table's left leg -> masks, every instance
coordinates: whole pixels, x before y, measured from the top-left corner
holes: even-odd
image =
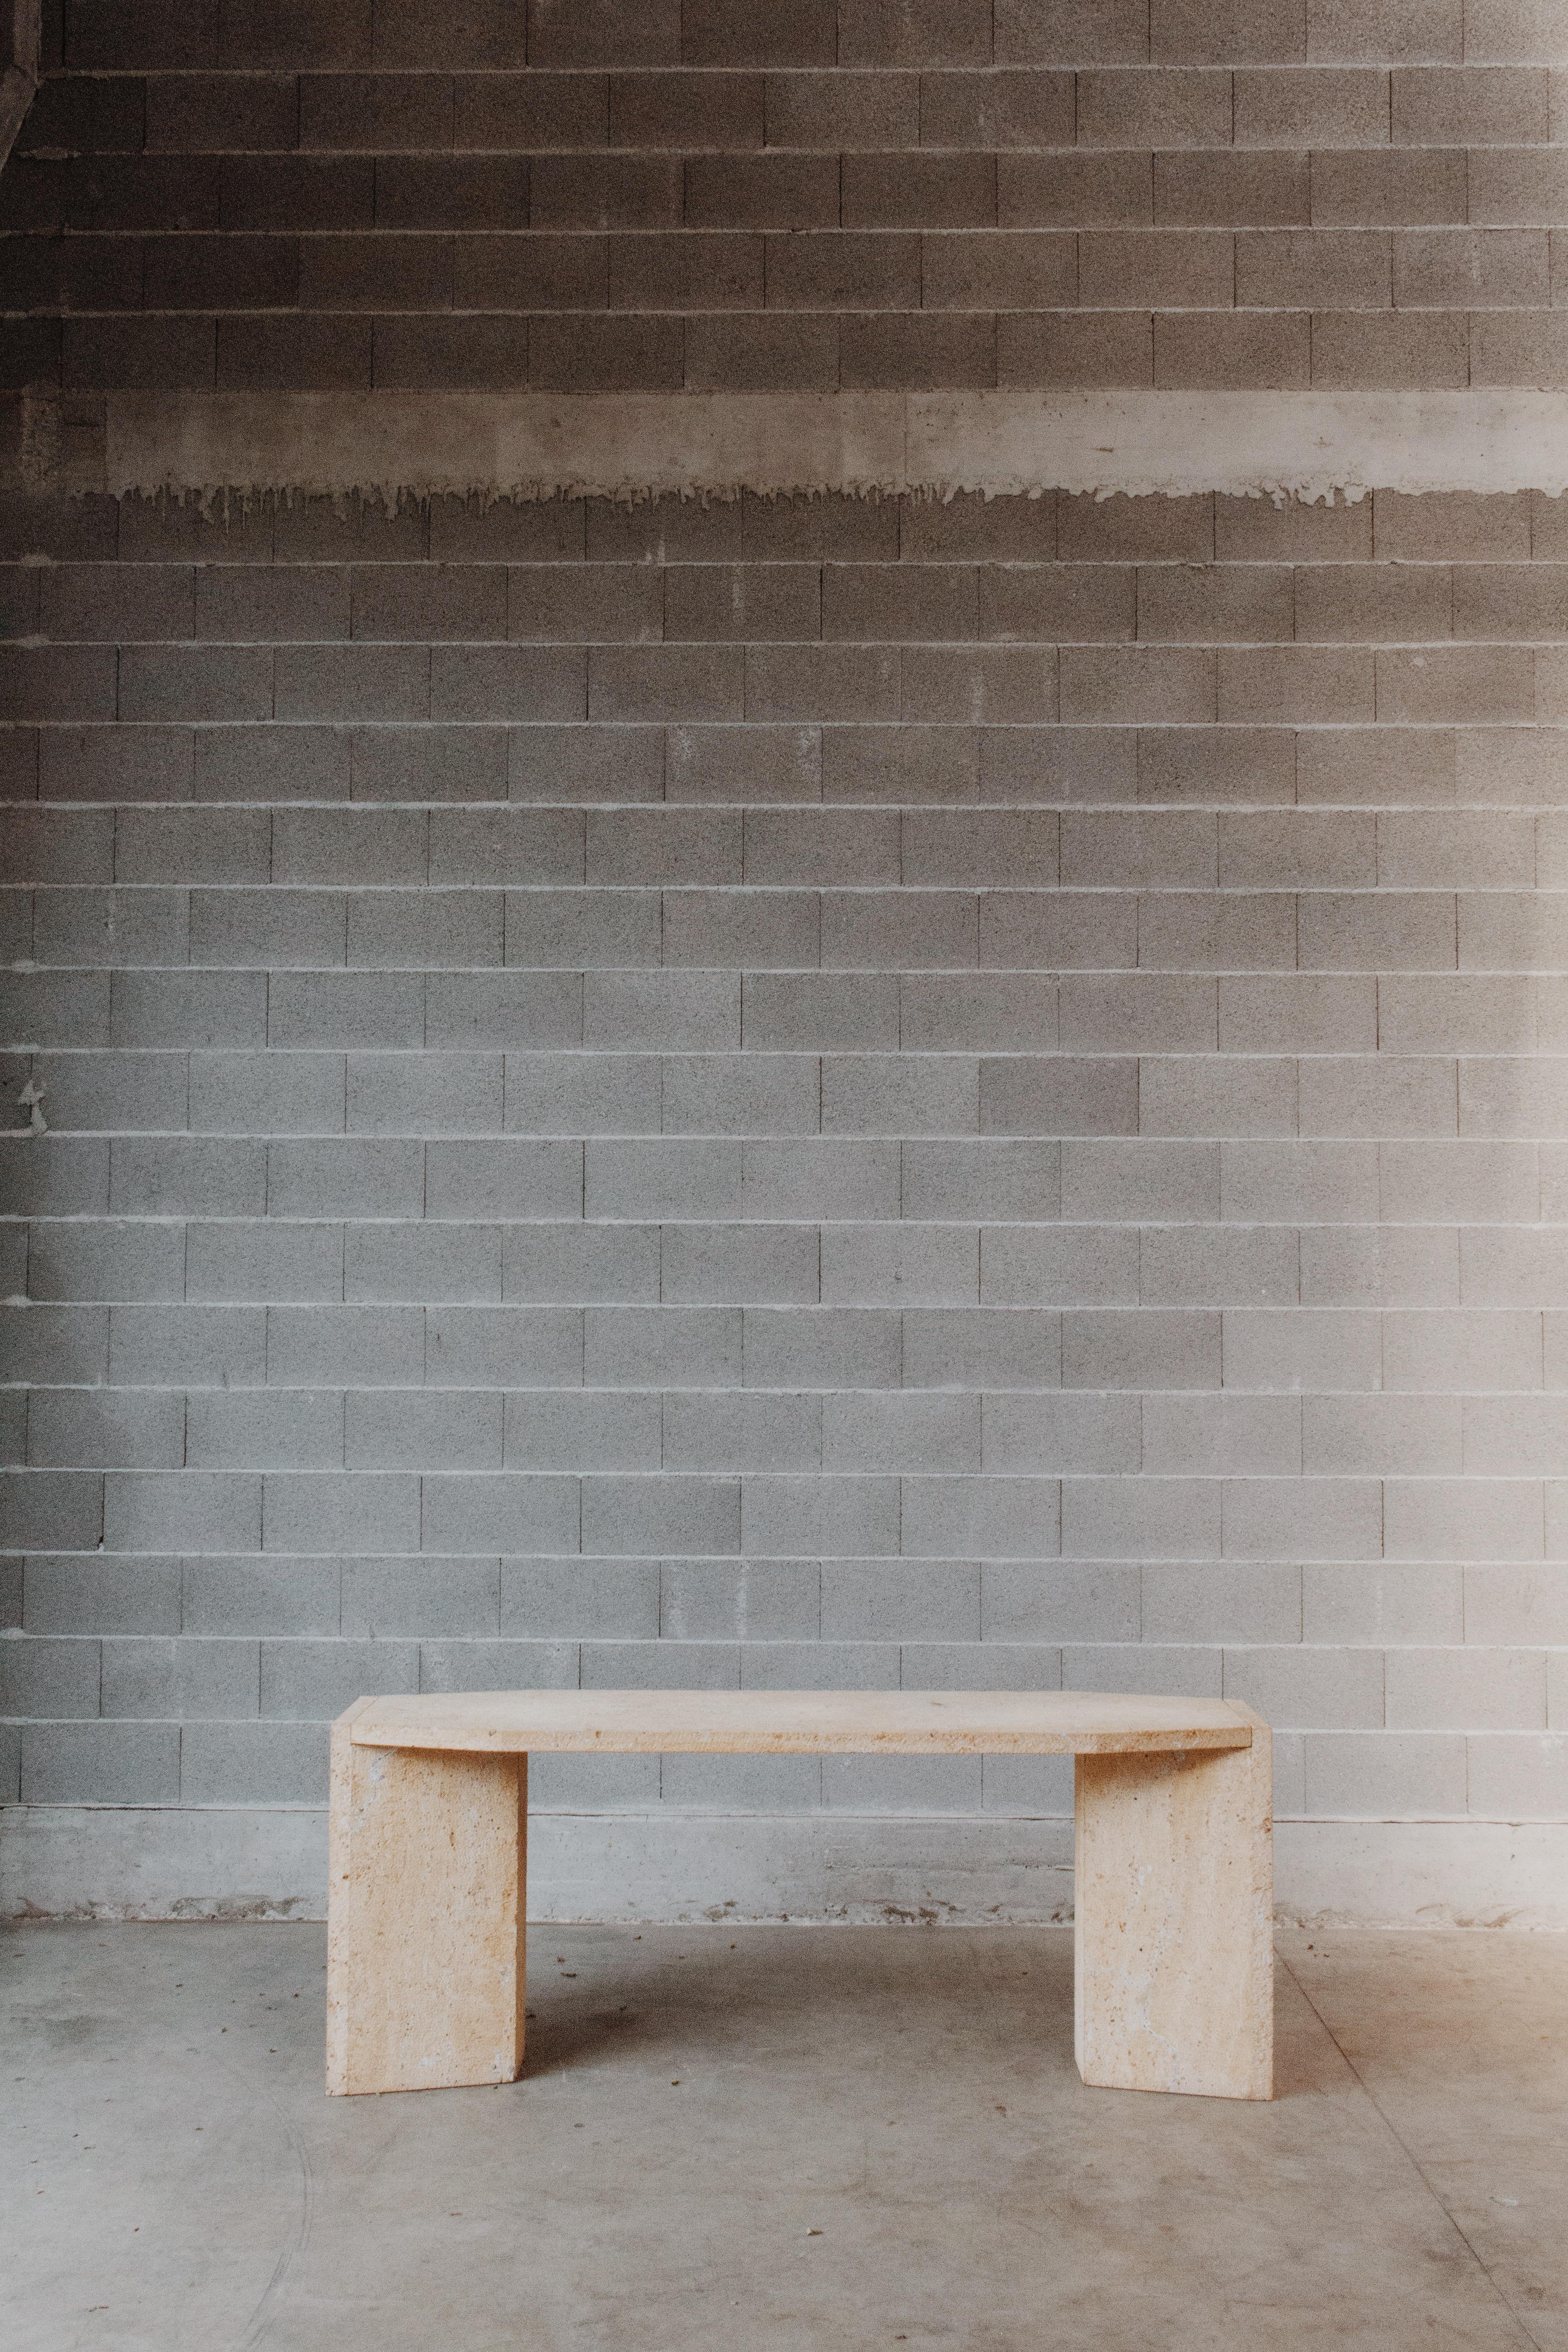
[[[334,1727],[331,1762],[328,1972],[327,2091],[339,2095],[510,2082],[520,2076],[523,2052],[527,1759],[353,1746],[346,1722]]]

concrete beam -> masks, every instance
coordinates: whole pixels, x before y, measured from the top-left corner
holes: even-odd
[[[1072,1822],[1052,1818],[554,1813],[542,1811],[530,1816],[530,1916],[542,1920],[1026,1924],[1059,1924],[1072,1917]],[[295,1807],[134,1808],[36,1805],[0,1809],[0,1920],[55,1917],[120,1919],[325,1917],[327,1874],[325,1811]],[[1275,1823],[1276,1918],[1279,1926],[1568,1929],[1568,1825],[1546,1822],[1284,1821]]]
[[[770,394],[580,394],[430,393],[304,394],[112,393],[89,404],[23,398],[11,403],[0,476],[11,488],[154,493],[470,494],[529,498],[554,495],[735,497],[740,491],[1005,496],[1053,488],[1093,495],[1220,492],[1317,500],[1373,490],[1501,492],[1568,489],[1568,393],[1476,390],[1337,394],[1163,392]]]

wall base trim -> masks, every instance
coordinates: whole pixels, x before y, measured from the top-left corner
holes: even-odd
[[[1011,495],[1052,488],[1094,495],[1226,493],[1318,499],[1370,490],[1562,493],[1568,485],[1568,394],[1529,389],[1326,393],[1157,391],[754,394],[320,393],[110,393],[87,402],[22,396],[4,404],[0,488],[127,493],[542,496],[836,492]]]
[[[1071,1822],[1053,1819],[580,1814],[538,1812],[530,1818],[530,1916],[543,1921],[1057,1925],[1072,1917]],[[0,1916],[7,1920],[317,1920],[325,1914],[326,1813],[311,1808],[108,1808],[31,1805],[0,1811]],[[1285,1822],[1276,1825],[1277,1918],[1287,1927],[1474,1927],[1568,1930],[1568,1825],[1556,1823]]]

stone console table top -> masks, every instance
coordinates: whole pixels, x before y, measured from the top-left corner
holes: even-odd
[[[552,1751],[824,1754],[863,1753],[1119,1754],[1247,1748],[1253,1744],[1252,1720],[1245,1710],[1215,1699],[1074,1692],[523,1690],[366,1698],[344,1718],[354,1746],[501,1754]]]

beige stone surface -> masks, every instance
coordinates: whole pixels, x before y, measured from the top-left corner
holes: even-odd
[[[527,1751],[834,1753],[1076,1753],[1076,2052],[1085,2083],[1263,2100],[1272,2096],[1271,1738],[1247,1708],[1224,1702],[1095,1693],[518,1691],[361,1699],[332,1727],[327,2088],[335,2095],[510,2081],[521,2072]]]
[[[1083,2081],[1090,2085],[1265,2100],[1272,2096],[1273,2002],[1270,1732],[1255,1716],[1249,1748],[1204,1755],[1081,1756],[1076,1769],[1075,1937],[1075,2050]]]
[[[502,1753],[533,1750],[619,1752],[1102,1754],[1246,1747],[1254,1736],[1246,1710],[1219,1700],[1073,1692],[523,1690],[388,1697],[362,1701],[344,1720],[356,1745]]]
[[[353,1745],[351,1711],[334,1728],[332,1744],[328,1949],[327,2089],[336,2095],[510,2082],[522,2069],[525,1960],[526,1757],[402,1752]]]

